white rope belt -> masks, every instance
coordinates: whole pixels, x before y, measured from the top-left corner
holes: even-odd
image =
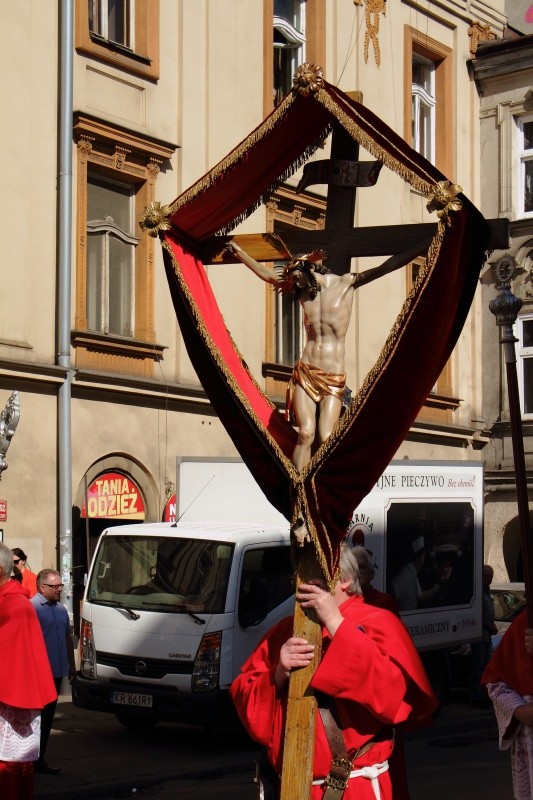
[[[360,777],[370,780],[376,800],[381,800],[381,797],[378,777],[389,769],[389,765],[388,760],[374,765],[367,766],[351,771],[349,775],[349,779]],[[317,779],[312,782],[312,785],[322,785],[325,783],[325,779]]]

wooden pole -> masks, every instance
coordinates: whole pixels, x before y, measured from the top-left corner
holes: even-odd
[[[315,740],[314,732],[316,708],[316,701],[309,683],[320,661],[321,656],[322,634],[321,626],[313,610],[304,611],[297,602],[295,608],[293,635],[305,639],[315,646],[313,659],[307,667],[292,671],[289,683],[282,775],[281,780],[281,800],[308,800],[311,794],[313,761]],[[307,544],[297,552],[297,586],[303,582],[323,577],[312,544]]]
[[[510,282],[515,273],[516,264],[512,256],[502,256],[495,265],[496,272],[500,281],[499,294],[489,305],[490,310],[496,317],[496,321],[500,328],[500,341],[503,346],[503,353],[506,371],[516,487],[527,606],[529,626],[533,625],[533,544],[530,520],[522,425],[517,376],[515,345],[516,340],[512,328],[522,304],[521,300],[511,293]]]
[[[297,602],[295,609],[293,635],[305,639],[315,647],[313,660],[305,669],[296,670],[290,675],[281,786],[281,800],[308,800],[311,795],[315,735],[316,700],[309,683],[321,659],[322,634],[321,627],[314,612],[304,612]],[[338,240],[344,231],[352,229],[353,225],[357,182],[352,185],[345,185],[340,181],[328,186],[325,232],[334,237],[328,246],[328,269],[337,274],[342,274],[350,270],[350,253]],[[335,124],[332,133],[331,157],[336,164],[357,162],[359,146],[339,124]],[[324,577],[313,545],[308,543],[297,549],[297,584]]]

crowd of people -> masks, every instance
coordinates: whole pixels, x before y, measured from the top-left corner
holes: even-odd
[[[318,712],[314,727],[313,800],[327,796],[327,788],[339,779],[339,748],[344,800],[410,800],[402,744],[403,729],[429,723],[438,704],[417,652],[400,617],[399,603],[392,594],[376,590],[372,584],[376,567],[371,551],[345,540],[341,548],[339,579],[331,592],[318,580],[297,585],[296,600],[305,609],[314,610],[322,628],[321,658],[309,684],[317,698]],[[31,800],[35,773],[57,774],[61,770],[48,764],[45,757],[62,680],[75,677],[74,649],[67,610],[60,601],[63,585],[60,574],[52,568],[32,573],[24,550],[0,544],[0,797],[4,800]],[[490,641],[495,629],[490,590],[494,570],[488,565],[483,566],[483,629],[481,641],[473,644],[471,699],[494,706],[501,750],[510,749],[515,800],[531,800],[533,794],[533,633],[525,610],[518,616],[492,654]],[[243,666],[230,690],[238,715],[250,735],[264,746],[275,798],[280,786],[290,674],[312,662],[314,648],[304,639],[293,636],[291,616],[272,628]]]
[[[62,678],[67,675],[70,679],[75,675],[74,652],[67,609],[59,602],[63,586],[59,572],[46,568],[35,575],[27,564],[27,555],[19,548],[10,549],[0,541],[0,797],[4,800],[30,800],[33,796],[35,771],[56,775],[60,770],[49,765],[44,759]]]
[[[404,728],[428,723],[438,704],[417,653],[399,616],[399,604],[393,594],[377,591],[371,584],[376,570],[372,555],[366,548],[345,543],[341,547],[340,576],[332,594],[318,581],[298,585],[296,599],[304,608],[314,609],[323,629],[321,660],[309,683],[317,698],[318,711],[315,723],[312,800],[328,797],[327,790],[339,780],[338,743],[340,734],[345,771],[340,777],[346,788],[335,797],[390,800],[409,800],[409,791],[401,738]],[[470,690],[471,706],[485,708],[494,705],[502,750],[510,749],[515,800],[533,800],[533,628],[529,627],[526,610],[513,623],[493,653],[491,637],[496,631],[490,588],[494,573],[490,565],[483,565],[482,626],[481,641],[472,643]],[[271,798],[278,797],[283,758],[284,734],[288,701],[288,686],[291,672],[312,662],[314,648],[305,640],[292,636],[292,617],[275,625],[248,659],[230,689],[238,713],[249,734],[265,747],[262,771],[259,776],[271,790]],[[337,738],[331,734],[332,724]]]

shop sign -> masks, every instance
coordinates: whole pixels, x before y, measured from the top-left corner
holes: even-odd
[[[174,492],[169,498],[165,506],[163,513],[163,522],[169,522],[174,523],[176,520],[176,493]]]
[[[88,488],[86,500],[82,507],[81,516],[90,518],[119,519],[145,519],[145,509],[143,497],[140,489],[134,482],[123,474],[111,472],[107,472],[99,476]]]

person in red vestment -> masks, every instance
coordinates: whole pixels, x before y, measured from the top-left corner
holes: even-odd
[[[378,590],[371,584],[375,576],[376,566],[372,553],[363,546],[353,544],[353,551],[357,561],[359,570],[359,578],[363,597],[365,602],[371,605],[388,610],[399,616],[399,608],[395,597],[391,594]]]
[[[393,797],[387,763],[394,746],[393,727],[400,723],[423,723],[429,721],[438,704],[416,650],[403,623],[389,611],[368,605],[362,599],[357,562],[350,545],[342,544],[340,560],[340,578],[332,593],[313,583],[299,585],[296,597],[304,609],[314,609],[323,627],[322,658],[310,682],[312,690],[333,698],[335,712],[352,764],[351,776],[344,794],[344,800],[389,800]],[[289,676],[292,670],[307,666],[311,661],[313,646],[292,634],[293,618],[286,618],[272,628],[243,666],[230,690],[238,714],[249,734],[266,748],[269,762],[280,776],[282,768],[291,769],[290,764],[283,765],[283,748]],[[324,782],[330,771],[331,752],[321,718],[317,713],[315,722],[312,800],[321,800],[327,788]]]
[[[33,597],[37,593],[36,574],[30,570],[27,564],[27,556],[21,548],[12,548],[13,558],[13,563],[19,570],[22,576],[22,586],[29,594],[29,598]]]
[[[42,633],[35,610],[19,581],[11,578],[13,555],[10,549],[0,542],[0,797],[4,800],[30,800],[33,796],[34,769],[33,762],[38,757],[40,722],[40,709],[57,697]]]
[[[388,610],[400,618],[400,613],[396,599],[392,594],[378,590],[372,585],[377,567],[372,552],[363,546],[356,544],[352,537],[351,544],[358,564],[359,576],[362,592],[365,603]],[[395,745],[389,760],[389,773],[392,787],[393,795],[396,800],[410,800],[410,796],[405,759],[404,740],[402,726],[396,726],[395,733]]]
[[[511,624],[493,654],[483,673],[481,681],[493,704],[499,731],[499,744],[500,750],[510,749],[514,796],[516,800],[529,800],[533,795],[533,632],[528,626],[527,608]]]

